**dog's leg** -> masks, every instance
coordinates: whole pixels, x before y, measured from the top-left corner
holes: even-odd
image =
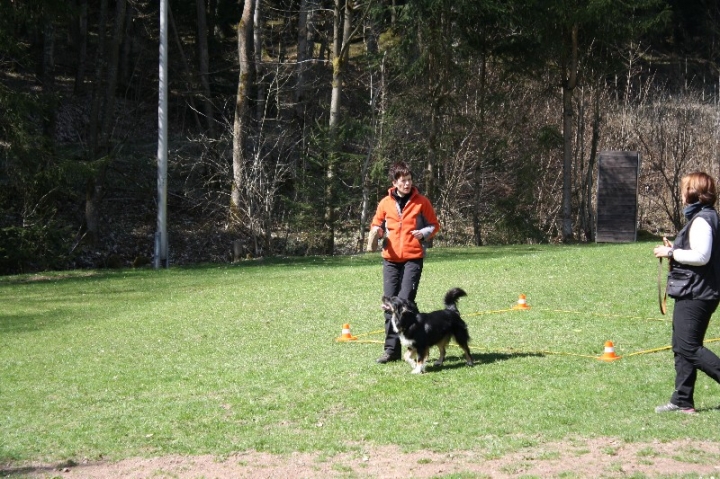
[[[470,337],[468,332],[466,323],[460,318],[458,318],[458,326],[453,334],[456,342],[461,348],[463,350],[467,366],[473,366],[474,364],[472,357],[470,353],[468,344],[470,340]]]
[[[465,358],[467,366],[473,366],[474,362],[469,350],[468,344],[465,342],[460,344],[459,344],[464,353]]]
[[[414,357],[417,353],[416,352],[413,348],[408,348],[404,355],[404,359],[412,368],[416,368],[417,363]]]
[[[466,347],[463,349],[465,354],[466,364],[469,366],[473,366],[474,364],[474,362],[469,350],[470,349]]]
[[[439,358],[434,362],[434,366],[442,366],[446,356],[446,352],[447,346],[449,342],[449,338],[446,338],[438,343],[437,346],[439,350]]]
[[[426,348],[422,350],[416,350],[417,356],[417,364],[411,373],[415,374],[424,374],[425,370],[426,361],[429,353],[429,348]]]

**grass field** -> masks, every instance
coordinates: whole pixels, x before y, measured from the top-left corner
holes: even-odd
[[[528,246],[432,249],[427,258],[417,301],[422,310],[439,308],[446,290],[458,285],[469,293],[459,304],[471,332],[475,368],[465,366],[458,348],[451,348],[444,367],[413,376],[407,363],[375,364],[382,351],[381,270],[379,254],[330,258],[271,259],[189,268],[173,267],[168,270],[77,271],[0,278],[0,462],[44,461],[180,454],[226,454],[251,449],[276,453],[318,451],[329,454],[354,448],[358,443],[395,444],[406,450],[446,451],[479,448],[490,458],[531,444],[574,438],[612,437],[625,441],[720,440],[720,386],[700,373],[696,395],[697,416],[654,414],[654,407],[669,400],[674,378],[669,317],[660,315],[657,302],[657,261],[652,255],[653,242],[620,245]],[[610,363],[597,360],[609,339],[622,359]],[[343,323],[350,323],[355,342],[337,342]],[[526,295],[530,311],[511,310],[521,293]],[[707,339],[720,337],[717,319],[711,323]],[[707,347],[719,352],[720,343],[710,342]]]

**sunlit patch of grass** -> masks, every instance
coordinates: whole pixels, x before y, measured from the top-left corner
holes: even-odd
[[[558,479],[579,479],[583,476],[575,472],[571,471],[564,471],[566,472],[561,472],[557,474]]]
[[[602,450],[603,453],[610,456],[616,456],[618,453],[618,449],[617,447],[613,447],[607,446],[609,447],[603,447]]]
[[[558,459],[562,456],[561,455],[559,451],[544,451],[540,453],[534,458],[537,460],[554,460]]]
[[[655,457],[659,456],[659,453],[653,448],[649,446],[638,450],[636,454],[637,454],[638,457]]]
[[[717,464],[718,458],[713,454],[711,454],[706,451],[701,450],[694,447],[683,447],[673,455],[673,459],[682,462],[690,464]]]

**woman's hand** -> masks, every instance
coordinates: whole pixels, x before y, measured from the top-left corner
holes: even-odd
[[[660,258],[665,257],[669,257],[669,253],[672,249],[672,243],[665,237],[663,237],[663,245],[659,245],[654,248],[654,253],[655,257]]]

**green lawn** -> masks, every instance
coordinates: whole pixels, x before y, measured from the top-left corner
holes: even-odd
[[[530,246],[430,249],[417,301],[422,310],[439,308],[446,289],[459,285],[469,293],[459,304],[470,329],[475,368],[466,367],[458,348],[451,348],[446,364],[418,377],[405,362],[378,366],[374,360],[382,353],[381,270],[379,254],[333,258],[269,259],[227,265],[163,270],[81,271],[0,278],[0,462],[73,460],[171,454],[226,454],[251,449],[273,452],[316,451],[327,453],[356,449],[360,443],[397,444],[407,450],[481,449],[488,458],[529,445],[564,439],[608,436],[627,441],[691,439],[720,441],[720,386],[700,373],[696,395],[697,416],[654,414],[654,407],[667,401],[673,388],[674,368],[669,346],[671,323],[657,308],[657,262],[652,255],[653,242],[618,245]],[[597,361],[607,340],[613,341],[620,361]],[[350,323],[356,342],[337,342],[343,323]],[[530,311],[511,310],[521,293],[526,295]],[[720,328],[713,321],[707,338],[720,337]],[[720,352],[720,341],[707,346]]]

